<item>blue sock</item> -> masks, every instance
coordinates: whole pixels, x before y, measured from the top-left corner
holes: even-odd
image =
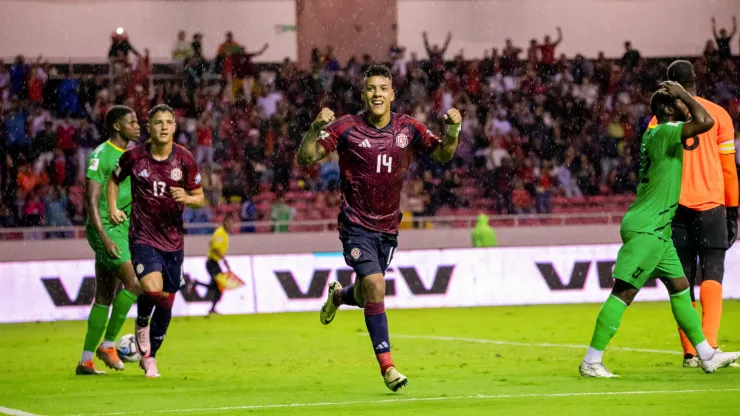
[[[385,375],[386,370],[394,365],[391,359],[389,334],[387,316],[385,312],[383,302],[371,302],[366,304],[364,309],[365,315],[365,320],[366,324],[380,368],[382,375]]]
[[[341,304],[353,306],[359,306],[356,301],[354,295],[354,291],[355,283],[343,288],[340,293]]]
[[[163,298],[157,305],[152,316],[150,333],[151,351],[150,356],[155,357],[158,350],[161,346],[172,318],[172,302],[174,299],[174,295],[172,294],[167,298]]]

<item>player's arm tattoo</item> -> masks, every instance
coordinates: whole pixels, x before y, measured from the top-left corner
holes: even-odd
[[[458,136],[451,136],[446,133],[440,144],[434,151],[432,154],[432,158],[441,163],[445,163],[449,161],[453,158],[455,152],[458,144]]]
[[[308,166],[322,159],[327,156],[326,150],[318,143],[318,139],[322,131],[323,130],[312,124],[304,135],[297,154],[297,162],[302,166]]]
[[[92,179],[86,179],[86,206],[89,217],[96,231],[101,239],[107,238],[107,234],[105,232],[100,211],[99,204],[102,192],[102,185],[98,182]]]

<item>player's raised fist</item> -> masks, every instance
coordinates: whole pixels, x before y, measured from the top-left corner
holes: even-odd
[[[175,187],[170,187],[170,192],[174,200],[179,203],[184,203],[186,202],[187,194],[183,188]]]
[[[452,108],[450,108],[444,116],[444,120],[446,124],[461,124],[462,122],[462,116],[458,109]]]
[[[322,128],[335,120],[335,116],[333,111],[327,108],[323,108],[317,116],[313,123],[314,127],[318,128]]]

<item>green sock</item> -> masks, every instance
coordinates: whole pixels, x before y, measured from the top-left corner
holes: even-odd
[[[682,292],[670,295],[671,308],[676,321],[693,345],[696,346],[705,340],[700,321],[698,315],[692,305],[688,288]]]
[[[94,303],[91,309],[88,319],[88,326],[84,346],[84,351],[89,352],[94,352],[105,330],[106,322],[108,318],[109,306]],[[87,359],[91,359],[91,354],[83,354],[83,362]]]
[[[623,301],[612,295],[610,295],[603,305],[601,310],[597,318],[596,324],[590,345],[593,350],[604,351],[611,338],[615,335],[621,323],[621,320],[627,306]]]
[[[125,321],[128,313],[132,306],[132,305],[136,303],[137,297],[132,293],[123,288],[114,299],[112,312],[106,330],[104,339],[113,343],[120,332]]]

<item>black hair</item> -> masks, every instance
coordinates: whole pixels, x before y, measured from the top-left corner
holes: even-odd
[[[685,88],[690,88],[695,86],[695,74],[691,62],[684,60],[676,60],[670,64],[667,70],[667,76],[669,80],[677,82]]]
[[[174,119],[175,115],[174,110],[169,106],[165,104],[158,104],[151,109],[148,114],[148,119],[152,119],[155,114],[160,113],[164,113],[162,112],[170,113],[173,117]]]
[[[664,117],[666,107],[674,107],[675,103],[675,98],[669,94],[666,90],[660,89],[652,95],[650,103],[650,107],[653,114],[659,119]]]
[[[121,120],[120,119],[127,115],[135,112],[132,108],[122,105],[114,105],[106,112],[105,119],[105,126],[109,133],[111,133],[115,130],[113,125]]]
[[[385,77],[392,81],[391,70],[387,66],[380,64],[371,64],[367,69],[364,74],[365,78],[377,76]]]

